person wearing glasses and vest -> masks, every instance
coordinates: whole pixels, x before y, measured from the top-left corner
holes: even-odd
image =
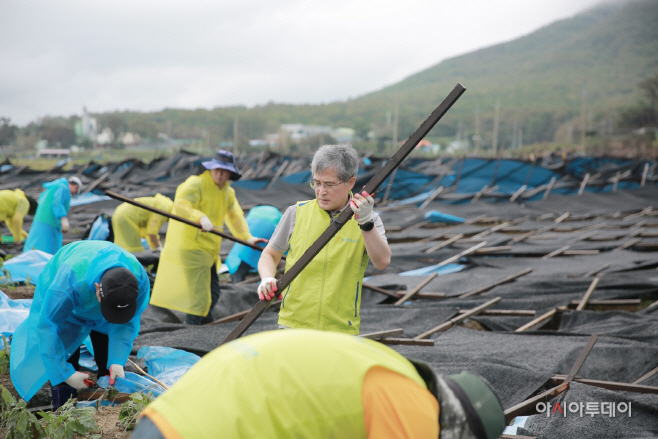
[[[259,260],[258,270],[262,280],[258,288],[259,300],[270,300],[277,294],[282,301],[278,322],[281,328],[307,328],[355,334],[359,334],[361,292],[364,273],[370,260],[378,270],[385,270],[391,262],[391,252],[384,233],[384,227],[378,214],[373,211],[374,199],[365,192],[352,194],[358,170],[359,160],[356,152],[349,144],[322,146],[313,156],[311,185],[315,191],[316,199],[299,202],[287,209]],[[285,269],[289,269],[329,226],[332,219],[349,205],[355,214],[284,291],[277,291],[275,275],[277,267],[284,253],[288,252]]]
[[[227,151],[219,150],[211,161],[201,162],[206,170],[202,174],[189,177],[177,188],[173,205],[172,213],[198,223],[201,229],[176,221],[169,222],[164,245],[161,255],[150,303],[154,305],[187,313],[186,323],[197,325],[213,322],[212,310],[220,297],[220,287],[217,268],[221,266],[219,255],[221,244],[221,237],[209,232],[215,229],[222,231],[225,222],[233,236],[253,244],[268,241],[252,236],[242,210],[236,198],[234,189],[229,185],[229,180],[237,181],[241,176],[235,165],[233,154]]]
[[[261,332],[232,341],[208,353],[165,393],[158,397],[146,407],[132,437],[144,439],[284,438],[425,439],[497,439],[506,426],[502,406],[496,394],[484,379],[466,372],[454,375],[439,375],[426,363],[406,358],[387,346],[372,340],[331,332],[311,330]]]

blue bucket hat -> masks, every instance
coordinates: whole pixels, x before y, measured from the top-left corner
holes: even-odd
[[[236,181],[241,178],[242,174],[236,168],[233,154],[229,151],[219,150],[214,156],[212,160],[201,163],[205,168],[209,170],[216,169],[225,169],[231,172],[232,174],[230,178],[231,180]]]

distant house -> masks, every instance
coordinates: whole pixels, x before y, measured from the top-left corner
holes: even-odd
[[[332,127],[328,126],[311,125],[297,124],[282,124],[281,129],[288,135],[291,140],[302,140],[311,137],[321,135],[332,135],[334,131]]]
[[[37,151],[37,156],[45,158],[53,158],[68,157],[70,154],[70,149],[50,149],[44,148]]]

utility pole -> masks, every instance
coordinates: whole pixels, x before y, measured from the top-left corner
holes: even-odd
[[[475,148],[475,153],[478,153],[479,151],[481,139],[482,139],[480,133],[480,126],[479,107],[476,107],[475,112],[475,133],[473,137],[474,144]]]
[[[581,117],[581,145],[584,149],[585,144],[585,140],[587,128],[587,94],[586,83],[583,87],[582,94]]]
[[[395,153],[398,147],[398,133],[399,115],[399,111],[397,99],[394,106],[393,134],[392,137],[393,146],[392,153]]]
[[[498,99],[496,101],[494,117],[493,137],[492,142],[492,149],[494,156],[497,154],[498,134],[499,119],[499,115],[500,103]]]
[[[234,123],[233,132],[234,136],[233,147],[233,152],[234,156],[237,156],[238,150],[238,137],[239,119],[237,115],[236,115],[234,119]]]
[[[513,149],[518,148],[518,144],[517,140],[518,136],[518,119],[515,119],[513,123],[512,136],[512,141],[511,148]]]

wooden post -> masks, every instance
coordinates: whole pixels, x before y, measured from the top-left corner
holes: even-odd
[[[597,286],[600,279],[599,277],[595,277],[591,283],[589,287],[576,309],[578,311],[583,310],[587,304],[588,301],[596,287]]]
[[[413,338],[416,339],[426,339],[435,333],[440,332],[444,332],[466,319],[478,314],[487,309],[499,303],[502,299],[501,297],[497,297],[471,310],[457,316],[440,325],[433,328]]]
[[[458,298],[464,298],[468,297],[485,292],[497,286],[511,281],[519,277],[523,276],[532,272],[532,268],[529,268],[510,276],[504,278],[484,286],[458,296]]]
[[[421,283],[393,304],[397,306],[401,305],[412,297],[417,293],[425,286],[435,278],[439,274],[435,272],[422,281]]]

